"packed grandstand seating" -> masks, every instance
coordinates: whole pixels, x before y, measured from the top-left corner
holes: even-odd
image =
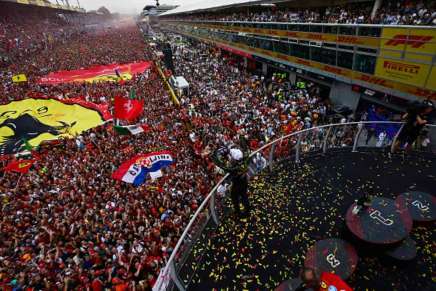
[[[74,139],[65,139],[39,148],[35,154],[40,157],[28,175],[2,171],[0,190],[1,199],[0,238],[0,290],[87,290],[100,290],[104,287],[120,290],[150,290],[192,214],[220,176],[210,158],[211,152],[221,145],[245,140],[253,150],[276,136],[321,123],[329,107],[320,97],[316,85],[308,84],[307,89],[296,89],[279,77],[269,80],[242,71],[222,57],[212,48],[199,44],[177,49],[176,70],[185,75],[192,86],[190,94],[181,99],[181,110],[175,110],[154,68],[125,82],[83,84],[38,85],[35,80],[39,77],[53,71],[77,69],[99,64],[124,63],[153,59],[151,47],[145,44],[139,29],[134,23],[119,25],[119,20],[102,19],[97,26],[87,27],[92,21],[85,16],[73,15],[63,18],[56,13],[38,13],[8,5],[8,10],[1,10],[2,16],[19,16],[2,18],[0,29],[2,63],[0,77],[0,104],[31,97],[55,97],[63,100],[76,97],[97,103],[111,103],[116,95],[126,95],[134,88],[138,99],[145,100],[144,112],[140,121],[150,127],[147,135],[124,136],[115,134],[111,123],[92,129]],[[111,172],[135,152],[146,152],[168,148],[174,155],[176,162],[162,178],[137,188],[111,179]],[[29,78],[27,83],[13,83],[10,78],[17,74],[26,74]],[[2,165],[6,165],[14,157],[2,156]]]
[[[243,9],[239,12],[228,11],[203,13],[199,12],[174,16],[168,15],[165,19],[188,20],[242,21],[261,22],[283,22],[306,23],[331,23],[354,24],[373,24],[396,25],[436,25],[436,5],[434,1],[415,1],[403,0],[401,1],[383,1],[382,6],[378,9],[376,14],[372,18],[371,15],[374,1],[361,2],[332,7],[313,8],[309,9],[290,8],[285,6],[280,6],[269,8],[262,7],[256,8]]]
[[[159,65],[153,46],[146,42],[136,22],[92,14],[66,13],[43,8],[33,8],[0,2],[0,105],[32,97],[51,97],[63,100],[78,98],[98,104],[108,104],[112,112],[114,108],[113,101],[116,96],[127,96],[134,90],[136,98],[144,101],[144,113],[134,122],[144,124],[148,127],[146,135],[118,135],[112,121],[87,131],[74,138],[58,140],[42,146],[31,153],[38,157],[30,173],[0,172],[0,290],[137,290],[150,290],[193,214],[210,190],[223,175],[214,163],[212,154],[220,147],[243,143],[251,151],[281,136],[328,122],[331,105],[320,92],[320,86],[308,81],[299,87],[292,85],[284,74],[265,76],[244,70],[241,64],[210,45],[185,40],[182,45],[175,45],[175,34],[158,35],[160,42],[173,44],[175,72],[186,78],[190,85],[189,93],[180,98],[180,108],[176,109],[163,85],[156,64],[148,71],[121,82],[71,83],[52,85],[38,84],[37,79],[51,72],[79,69],[99,65],[154,61]],[[435,25],[436,21],[435,1],[405,1],[385,1],[374,18],[370,18],[372,6],[364,3],[321,9],[266,9],[262,12],[245,12],[233,14],[195,14],[176,18],[190,20],[264,21]],[[138,152],[170,150],[176,162],[159,178],[137,187],[115,180],[111,176],[120,164]],[[25,73],[28,82],[14,83],[11,77]],[[0,155],[1,168],[16,157]],[[347,145],[353,142],[351,135]]]

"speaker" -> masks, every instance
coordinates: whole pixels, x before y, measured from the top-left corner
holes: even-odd
[[[169,43],[165,43],[163,46],[163,50],[162,51],[164,55],[164,63],[167,69],[169,69],[174,73],[173,56],[171,47]]]

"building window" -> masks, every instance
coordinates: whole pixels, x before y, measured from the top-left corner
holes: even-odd
[[[360,54],[356,54],[355,61],[354,70],[369,74],[374,74],[376,62],[376,57],[374,56],[364,55]]]
[[[275,28],[276,29],[283,30],[287,30],[288,28],[286,24],[277,24]]]
[[[322,31],[322,26],[320,25],[310,25],[310,32],[314,32],[321,33]]]
[[[379,27],[374,27],[360,26],[358,30],[358,35],[362,36],[379,37],[380,37],[381,33],[381,28]]]
[[[272,43],[271,41],[263,39],[259,39],[260,48],[267,50],[273,51],[271,50],[273,50]]]
[[[336,50],[324,49],[322,49],[321,53],[321,62],[323,62],[323,63],[336,66]]]
[[[323,28],[324,33],[335,34],[337,34],[337,28],[338,28],[337,26],[329,25],[325,25]]]
[[[326,64],[331,65],[336,65],[336,51],[323,48],[312,47],[310,48],[311,52],[311,60],[312,60]]]
[[[295,44],[291,44],[291,53],[293,56],[305,59],[309,59],[309,48],[308,46],[304,46]]]
[[[313,60],[318,62],[322,62],[322,58],[321,54],[322,49],[317,47],[310,47],[311,56],[311,60]]]
[[[289,48],[289,44],[286,42],[274,42],[274,51],[284,54],[289,55],[290,53]]]
[[[339,29],[339,34],[350,35],[355,35],[356,33],[356,27],[352,26],[340,26]]]
[[[296,29],[299,31],[305,32],[309,32],[310,28],[310,26],[306,24],[302,25],[297,25],[298,28]]]
[[[336,64],[340,67],[346,68],[348,69],[352,69],[353,63],[353,53],[340,51],[337,51],[338,57],[337,56],[338,64]]]

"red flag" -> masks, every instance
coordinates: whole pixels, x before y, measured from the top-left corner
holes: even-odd
[[[115,100],[114,117],[118,119],[131,120],[132,120],[140,116],[143,111],[143,101],[141,101],[133,99],[129,99],[117,96],[116,95]]]
[[[10,159],[11,158],[7,155],[0,155],[0,162],[6,161]]]
[[[18,172],[24,174],[28,172],[33,164],[36,160],[31,159],[33,160],[28,160],[12,161],[4,168],[3,169],[5,172],[10,171]]]

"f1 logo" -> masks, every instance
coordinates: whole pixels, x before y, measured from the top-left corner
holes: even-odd
[[[386,218],[382,216],[380,211],[378,210],[374,210],[370,213],[370,217],[373,219],[378,221],[383,224],[387,226],[391,226],[393,224],[393,220]]]
[[[421,47],[434,38],[432,37],[434,36],[418,35],[395,35],[394,37],[386,42],[385,45],[392,46],[405,45],[409,45],[413,48],[417,48]]]
[[[336,258],[334,254],[329,254],[326,258],[327,262],[331,265],[332,268],[335,268],[340,265],[340,261],[337,259]]]
[[[411,203],[411,204],[416,207],[420,210],[423,211],[427,211],[429,210],[429,206],[428,205],[424,205],[421,201],[417,200],[416,200]]]

